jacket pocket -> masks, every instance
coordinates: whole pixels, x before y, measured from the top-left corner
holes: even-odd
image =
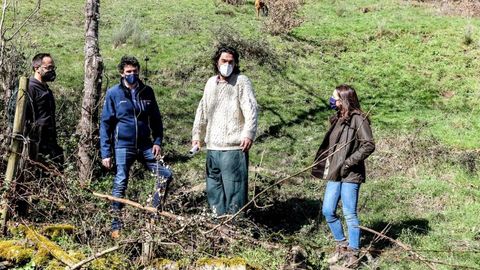
[[[348,165],[344,163],[341,168],[340,170],[340,174],[342,178],[346,178],[350,173],[352,170],[351,171],[351,166],[348,166]]]

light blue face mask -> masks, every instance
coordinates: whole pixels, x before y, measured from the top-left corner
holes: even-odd
[[[330,109],[336,110],[339,108],[336,105],[336,100],[332,95],[329,99],[329,105]]]
[[[125,80],[130,84],[134,84],[138,81],[139,77],[140,76],[136,73],[132,73],[134,74],[130,74],[125,76]]]

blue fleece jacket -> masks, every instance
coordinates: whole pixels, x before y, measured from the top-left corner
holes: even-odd
[[[114,86],[107,91],[106,95],[100,123],[100,142],[102,159],[112,157],[112,145],[116,148],[127,148],[144,150],[150,148],[153,144],[157,145],[161,145],[163,138],[163,127],[161,115],[152,88],[140,82],[135,92],[135,96],[132,97],[131,90],[125,87],[121,80],[121,83]],[[135,104],[132,99],[136,100]]]

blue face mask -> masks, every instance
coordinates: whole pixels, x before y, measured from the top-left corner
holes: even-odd
[[[336,106],[336,100],[333,96],[329,98],[329,102],[330,108],[331,109],[335,110],[339,108]]]
[[[125,76],[125,80],[131,85],[135,84],[138,80],[139,79],[139,75],[135,73],[131,74]]]

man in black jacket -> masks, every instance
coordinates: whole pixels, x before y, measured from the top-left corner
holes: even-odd
[[[55,100],[52,92],[47,83],[55,80],[56,75],[55,71],[56,67],[50,54],[44,53],[39,53],[32,58],[32,67],[34,74],[29,80],[27,95],[25,130],[24,134],[28,141],[28,150],[30,162],[34,166],[28,166],[26,170],[30,172],[25,174],[16,182],[21,184],[17,185],[16,190],[15,203],[15,212],[19,215],[24,216],[28,215],[29,204],[36,204],[28,198],[29,194],[36,192],[26,183],[33,182],[38,183],[43,178],[49,177],[49,173],[54,173],[62,172],[64,159],[63,150],[57,143],[57,137],[55,115]]]
[[[64,158],[63,155],[63,149],[57,144],[57,137],[55,115],[55,100],[52,92],[47,83],[55,81],[56,75],[56,69],[54,61],[50,54],[46,53],[39,53],[32,58],[32,66],[34,74],[29,80],[27,110],[26,119],[26,134],[30,141],[29,148],[29,156],[31,160],[39,162],[51,167],[47,164],[51,164],[61,171],[63,167]]]

